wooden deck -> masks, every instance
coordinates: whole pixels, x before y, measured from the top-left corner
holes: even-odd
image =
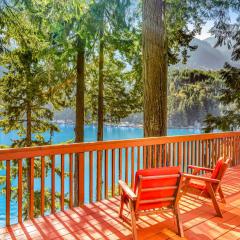
[[[109,200],[105,200],[100,202],[76,208],[45,217],[27,221],[22,224],[17,224],[7,228],[0,229],[0,239],[15,239],[19,240],[26,239],[32,239],[36,240],[41,239],[79,239],[83,240],[94,239],[131,239],[131,235],[130,226],[118,218],[118,212],[119,198],[114,198]],[[225,176],[223,184],[223,188],[227,201],[226,205],[221,204],[224,218],[215,217],[215,213],[210,202],[202,199],[191,196],[185,196],[181,201],[181,210],[184,227],[185,239],[204,240],[216,239],[221,240],[235,240],[240,239],[240,166],[228,170]],[[138,231],[139,239],[146,239],[150,240],[157,239],[182,239],[176,235],[176,226],[171,214],[166,213],[159,215],[154,215],[146,217],[141,217],[138,223]]]

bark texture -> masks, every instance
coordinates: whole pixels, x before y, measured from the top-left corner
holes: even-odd
[[[84,140],[84,95],[85,87],[84,76],[85,54],[85,48],[84,43],[80,42],[78,47],[76,65],[76,70],[77,74],[76,81],[76,113],[75,134],[75,141],[76,143],[83,142]],[[74,206],[76,206],[80,205],[79,192],[79,184],[81,184],[82,183],[78,180],[80,179],[79,172],[80,157],[77,153],[74,163],[75,163],[74,168]]]
[[[162,136],[167,134],[167,71],[168,67],[167,44],[167,39],[164,18],[164,13],[165,9],[163,0],[143,0],[143,71],[144,93],[144,137],[155,136]]]
[[[27,119],[26,134],[26,146],[29,147],[32,145],[32,113],[31,104],[29,103],[27,103],[26,115]]]

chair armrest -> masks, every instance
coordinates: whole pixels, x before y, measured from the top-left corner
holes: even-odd
[[[119,184],[123,192],[133,201],[135,201],[137,198],[136,194],[132,191],[132,190],[126,183],[121,180],[119,180]]]
[[[191,179],[194,179],[203,181],[213,183],[218,183],[221,181],[217,179],[208,178],[210,177],[201,176],[190,174],[183,173],[183,175],[182,173],[183,177]]]
[[[200,170],[203,171],[209,172],[213,172],[214,169],[202,167],[191,165],[189,165],[188,168],[193,169],[199,170],[200,172]]]

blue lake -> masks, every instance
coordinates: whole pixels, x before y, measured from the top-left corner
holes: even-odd
[[[129,139],[135,138],[139,138],[143,137],[143,129],[139,128],[129,127],[105,126],[104,129],[104,140]],[[74,125],[59,125],[60,132],[54,134],[53,139],[53,143],[63,143],[70,140],[74,139]],[[97,129],[94,125],[85,125],[85,141],[88,142],[96,141]],[[0,132],[0,145],[10,145],[13,139],[17,139],[18,137],[15,131],[5,135],[4,133]],[[197,134],[201,132],[198,130],[188,129],[168,129],[168,135],[182,135]],[[5,206],[6,204],[4,195],[0,195],[0,227],[5,225]],[[15,201],[11,201],[11,223],[17,223],[17,204]],[[89,202],[89,176],[86,174],[85,179],[85,202]],[[94,160],[93,181],[94,183],[93,188],[96,189],[96,157],[94,154]],[[50,188],[51,184],[51,175],[49,174],[45,179],[45,184],[46,188]],[[40,190],[40,179],[35,179],[34,184],[34,190]],[[60,177],[56,175],[56,191],[60,191]],[[65,177],[65,193],[68,194],[69,186],[69,179]],[[65,169],[66,173],[69,169],[68,162],[68,156],[65,159]],[[89,164],[85,159],[85,173],[88,173],[89,173]],[[16,179],[12,181],[12,186],[17,187],[17,181]],[[56,165],[58,166],[60,163],[60,159],[59,155],[56,159]],[[0,175],[5,176],[5,171],[0,171]],[[45,136],[47,141],[50,134],[46,133]],[[111,174],[109,174],[109,183],[111,186]],[[111,169],[111,161],[109,161],[109,169]],[[118,175],[116,168],[116,179]],[[3,186],[0,186],[0,191],[1,191]],[[123,161],[123,170],[125,164]],[[124,151],[122,156],[125,156]],[[116,154],[116,160],[118,155]],[[118,166],[117,162],[115,166]],[[123,177],[126,175],[123,173]],[[95,200],[95,193],[94,198]]]

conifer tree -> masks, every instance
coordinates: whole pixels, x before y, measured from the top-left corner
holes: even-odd
[[[223,81],[223,84],[220,90],[220,94],[219,99],[220,102],[223,106],[223,111],[222,115],[218,116],[214,116],[210,114],[206,117],[205,124],[206,122],[205,132],[210,132],[217,129],[224,131],[232,131],[236,130],[240,128],[240,69],[232,66],[226,63],[223,69],[221,70],[220,74]]]
[[[224,67],[221,71],[221,76],[224,83],[220,92],[220,96],[219,100],[223,106],[223,112],[221,116],[208,115],[206,119],[206,123],[205,132],[213,131],[215,129],[219,129],[224,131],[229,130],[237,130],[240,126],[240,113],[239,109],[240,105],[240,79],[239,77],[240,69],[236,67],[232,66],[227,62]],[[217,41],[215,47],[225,45],[232,51],[232,60],[239,62],[240,58],[240,2],[237,0],[232,0],[226,1],[220,0],[222,1],[212,1],[208,3],[208,7],[212,9],[211,13],[211,17],[215,19],[211,32],[215,37]],[[233,12],[235,16],[233,19]]]
[[[16,9],[11,9],[17,17],[19,26],[16,26],[10,22],[5,22],[2,37],[5,51],[0,55],[0,65],[4,67],[4,73],[1,78],[0,87],[2,91],[0,112],[1,116],[0,125],[1,129],[6,133],[16,129],[19,138],[13,140],[12,147],[22,147],[47,144],[51,144],[51,137],[54,132],[58,130],[57,126],[52,123],[53,117],[53,108],[59,108],[65,104],[65,95],[59,91],[63,78],[65,82],[66,73],[61,74],[55,57],[45,53],[50,53],[49,48],[49,43],[41,30],[32,19],[31,13],[22,5],[18,6],[14,6],[21,8],[21,12]],[[29,192],[30,160],[26,159],[23,163],[23,214],[26,219],[28,215],[28,210]],[[39,178],[41,173],[40,159],[35,159],[34,163],[35,171],[35,178]],[[18,173],[17,168],[17,161],[13,161],[11,176],[16,179]],[[49,209],[51,200],[49,192],[46,188],[45,201],[46,208]],[[51,159],[45,159],[46,171],[46,175],[51,165]],[[17,189],[12,188],[12,198],[17,200]],[[40,201],[40,195],[38,190],[34,192],[36,202]],[[36,217],[40,212],[39,205],[37,205],[34,213]],[[45,139],[43,134],[49,131],[49,139]]]

